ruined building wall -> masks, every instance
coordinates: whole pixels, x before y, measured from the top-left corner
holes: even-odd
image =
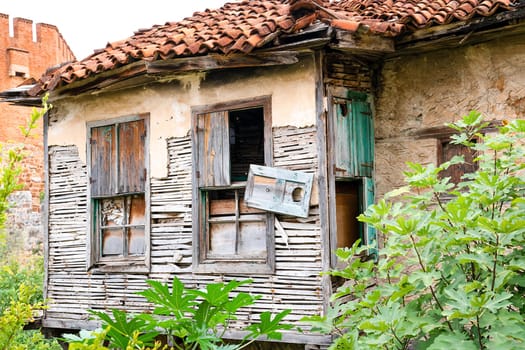
[[[403,185],[403,171],[407,169],[405,161],[437,164],[438,148],[438,139],[424,134],[426,129],[442,127],[446,122],[451,122],[459,119],[473,110],[481,112],[488,120],[524,118],[525,114],[525,37],[521,35],[486,42],[480,44],[424,53],[417,55],[400,57],[386,62],[383,67],[376,106],[375,124],[376,140],[376,166],[377,192],[379,196],[392,189]]]
[[[12,18],[12,30],[10,34],[10,19],[8,15],[0,13],[0,90],[4,91],[22,84],[31,78],[38,80],[48,68],[64,62],[73,60],[75,56],[56,27],[48,24],[39,23],[34,26],[32,21],[24,18]],[[10,105],[6,103],[0,103],[0,143],[6,149],[17,146],[22,146],[26,155],[23,165],[22,181],[28,194],[14,196],[13,201],[16,206],[10,216],[12,225],[17,231],[20,225],[18,223],[26,221],[15,214],[23,211],[40,212],[40,196],[44,189],[42,120],[39,121],[37,129],[33,131],[33,136],[27,139],[22,136],[19,126],[26,124],[31,112],[31,108]]]

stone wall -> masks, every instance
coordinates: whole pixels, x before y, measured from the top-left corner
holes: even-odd
[[[43,238],[41,222],[41,213],[32,210],[32,197],[30,191],[18,191],[10,196],[9,200],[12,206],[7,213],[7,220],[6,231],[9,236],[9,242],[12,243],[16,247],[22,248],[26,251],[42,250],[42,246]]]
[[[377,194],[380,196],[389,190],[403,185],[403,170],[407,170],[404,162],[437,163],[438,142],[436,138],[421,137],[421,131],[430,127],[438,127],[458,119],[472,110],[476,110],[484,114],[487,119],[525,118],[525,38],[521,36],[504,38],[480,44],[449,49],[393,59],[385,63],[381,73],[375,116]]]

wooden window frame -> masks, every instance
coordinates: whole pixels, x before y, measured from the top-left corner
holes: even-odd
[[[214,259],[208,257],[207,232],[206,191],[234,189],[245,186],[245,183],[235,183],[231,181],[229,185],[221,184],[213,186],[200,186],[199,159],[200,152],[198,124],[199,115],[207,113],[229,112],[237,110],[263,108],[264,128],[264,166],[273,166],[273,144],[271,114],[271,96],[261,96],[253,98],[215,104],[192,107],[192,140],[193,160],[192,183],[193,199],[192,203],[193,227],[193,272],[198,273],[216,273],[257,274],[272,274],[275,269],[274,213],[266,213],[266,257],[264,261],[253,259],[242,259],[236,256],[229,259]]]
[[[133,115],[88,122],[86,125],[87,157],[88,187],[87,192],[88,198],[87,205],[88,225],[87,256],[88,254],[87,271],[110,272],[147,273],[150,271],[150,233],[151,229],[150,222],[150,189],[149,176],[150,172],[149,165],[149,114]],[[144,167],[145,171],[144,175],[144,187],[143,192],[129,193],[118,193],[118,188],[113,195],[92,196],[91,151],[91,140],[92,130],[99,127],[108,126],[141,120],[142,119],[144,123]],[[144,255],[139,255],[111,257],[103,257],[101,250],[102,245],[101,241],[100,228],[96,221],[99,213],[95,213],[99,202],[104,199],[127,197],[135,194],[142,194],[144,197],[144,204],[145,208],[144,217]]]

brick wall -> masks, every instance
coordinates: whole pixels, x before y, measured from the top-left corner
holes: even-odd
[[[13,36],[9,33],[10,19],[7,14],[0,14],[0,90],[6,90],[20,85],[30,78],[38,79],[49,67],[75,59],[73,53],[56,27],[52,25],[39,23],[34,26],[32,20],[21,18],[12,19],[13,29]],[[30,191],[32,200],[32,208],[36,211],[40,211],[40,195],[44,189],[42,120],[39,121],[37,129],[33,131],[33,136],[25,140],[20,131],[20,126],[26,124],[31,112],[31,108],[8,105],[0,102],[0,144],[7,144],[8,148],[14,144],[24,144],[26,156],[23,166],[22,180],[24,184],[24,190]]]

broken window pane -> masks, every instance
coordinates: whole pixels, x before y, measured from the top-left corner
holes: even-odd
[[[266,221],[256,221],[254,222],[241,222],[240,227],[240,233],[239,254],[246,255],[255,258],[259,258],[264,259],[265,255],[266,247]]]
[[[145,200],[143,195],[137,195],[131,197],[131,208],[130,212],[129,223],[132,225],[144,225],[145,223]]]
[[[145,251],[145,237],[143,228],[130,228],[128,236],[128,255],[143,255]]]
[[[121,226],[125,223],[124,208],[124,198],[114,198],[101,200],[102,204],[102,226]]]
[[[104,229],[102,235],[102,256],[109,256],[122,255],[124,243],[123,236],[123,229]]]
[[[230,223],[211,223],[209,233],[210,231],[210,236],[209,251],[210,255],[217,256],[230,256],[235,254],[236,238],[236,233],[235,222]]]

